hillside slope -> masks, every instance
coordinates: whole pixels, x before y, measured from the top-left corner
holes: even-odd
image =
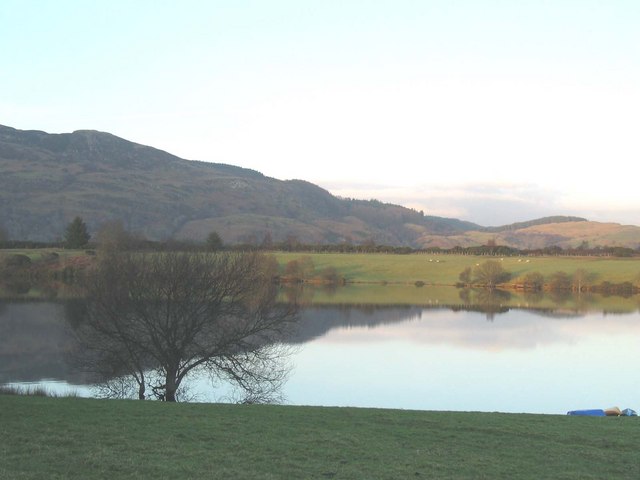
[[[414,245],[419,235],[427,233],[438,234],[462,232],[479,226],[459,220],[425,216],[414,210],[381,202],[339,199],[320,187],[301,180],[283,181],[267,177],[258,172],[228,165],[184,160],[160,150],[130,142],[106,133],[91,131],[77,131],[70,134],[49,134],[38,131],[22,131],[0,125],[0,223],[13,239],[53,240],[61,236],[67,223],[76,215],[82,216],[94,233],[104,221],[120,219],[128,230],[141,233],[151,239],[184,238],[202,240],[214,229],[228,242],[260,242],[266,237],[278,242],[292,236],[303,242],[373,242],[394,245]]]
[[[10,238],[40,241],[51,241],[61,238],[65,227],[74,216],[81,215],[94,234],[105,221],[121,220],[128,230],[155,240],[172,238],[202,241],[212,231],[218,232],[226,243],[296,240],[305,243],[373,242],[387,245],[421,247],[435,246],[446,247],[480,245],[490,241],[518,248],[536,248],[553,245],[572,246],[587,242],[592,246],[601,245],[640,246],[640,227],[598,223],[575,217],[551,217],[499,227],[484,227],[460,220],[426,215],[411,209],[374,200],[342,199],[313,184],[302,180],[280,180],[268,177],[256,171],[229,165],[185,160],[160,150],[128,141],[107,133],[83,130],[67,134],[50,134],[39,131],[26,131],[0,126],[0,226]]]
[[[422,247],[433,247],[450,248],[455,246],[468,247],[493,243],[520,249],[540,249],[551,246],[558,246],[562,248],[591,247],[627,247],[636,249],[640,248],[640,227],[632,225],[623,225],[615,223],[604,223],[581,220],[579,221],[568,221],[538,224],[521,228],[495,230],[473,230],[451,235],[437,235],[427,234],[420,237],[416,242]]]

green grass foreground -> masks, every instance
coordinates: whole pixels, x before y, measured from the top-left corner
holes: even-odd
[[[250,406],[215,404],[172,404],[153,402],[51,398],[0,395],[0,479],[126,479],[130,478],[285,479],[327,479],[487,478],[640,479],[640,423],[637,417],[575,417],[550,415],[430,412],[393,410],[254,405]]]

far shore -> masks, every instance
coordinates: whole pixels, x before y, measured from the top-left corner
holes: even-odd
[[[488,286],[473,279],[474,272],[487,262],[495,262],[509,277],[490,287],[517,293],[565,292],[628,296],[640,293],[640,257],[619,258],[606,256],[501,256],[417,253],[405,254],[379,253],[317,253],[276,251],[266,253],[274,256],[279,266],[278,279],[284,284],[304,284],[320,286],[367,285],[388,285],[472,288],[484,288]],[[42,284],[53,281],[72,286],[100,258],[101,250],[62,250],[50,249],[0,250],[0,292],[3,284],[19,283]],[[25,262],[9,267],[6,258],[27,257]],[[541,282],[534,285],[526,282],[533,275],[537,275]],[[462,279],[464,270],[469,270],[470,279]]]

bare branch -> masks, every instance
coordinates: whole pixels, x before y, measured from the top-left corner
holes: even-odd
[[[272,391],[282,382],[284,370],[277,365],[284,357],[280,341],[290,332],[298,312],[294,305],[277,303],[274,261],[259,253],[225,253],[206,254],[170,252],[150,255],[126,253],[108,255],[100,263],[88,284],[89,295],[86,320],[78,328],[78,337],[87,352],[93,352],[95,367],[99,360],[119,366],[110,370],[113,374],[125,372],[140,379],[148,368],[157,368],[164,375],[164,398],[173,401],[183,379],[195,368],[204,367],[232,381],[248,392],[253,399],[275,397]],[[258,386],[259,381],[271,387]]]

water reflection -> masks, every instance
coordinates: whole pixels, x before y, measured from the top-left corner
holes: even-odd
[[[323,322],[326,338],[338,343],[401,342],[422,345],[452,346],[471,350],[502,351],[542,348],[556,344],[575,344],[586,338],[607,335],[625,335],[631,337],[640,337],[640,325],[637,314],[608,316],[604,314],[574,314],[567,312],[524,310],[512,310],[490,322],[483,322],[484,312],[453,310],[445,308],[386,309],[382,308],[368,312],[362,310],[343,312],[328,308],[313,307],[303,313],[303,332],[308,332],[311,324],[316,331],[322,318],[329,317],[330,321]]]
[[[476,311],[485,313],[487,320],[492,321],[496,314],[505,313],[509,310],[508,303],[511,298],[511,293],[507,291],[496,289],[461,289],[459,293],[460,298],[464,305],[460,308],[452,307],[456,310]]]
[[[71,348],[71,338],[66,327],[65,304],[46,301],[0,301],[0,383],[17,382],[32,382],[44,379],[62,379],[72,382],[84,383],[86,377],[73,372],[63,356]]]
[[[339,327],[330,329],[320,340],[308,344],[296,361],[297,368],[305,373],[291,379],[287,387],[292,403],[428,409],[563,413],[578,405],[636,405],[640,384],[634,372],[640,331],[640,317],[637,313],[625,315],[606,315],[601,312],[576,315],[569,311],[556,317],[549,311],[512,310],[486,323],[484,313],[433,309],[395,311],[408,316],[404,321],[388,322],[382,317],[384,309],[356,314],[371,316],[372,328]],[[323,358],[319,366],[314,358]]]
[[[519,411],[557,413],[583,407],[605,407],[616,405],[633,408],[640,385],[634,372],[640,333],[640,316],[637,312],[615,315],[594,307],[600,299],[591,295],[568,299],[560,308],[547,307],[548,298],[539,299],[532,309],[513,308],[513,301],[526,301],[513,296],[455,291],[457,302],[450,307],[439,305],[310,305],[301,312],[299,327],[291,342],[300,350],[293,359],[294,371],[282,390],[289,404],[345,405],[446,410]],[[0,301],[0,383],[33,381],[43,378],[54,378],[85,385],[89,380],[69,364],[69,353],[73,346],[70,333],[84,317],[82,300],[63,302]],[[193,395],[200,387],[192,386]]]

